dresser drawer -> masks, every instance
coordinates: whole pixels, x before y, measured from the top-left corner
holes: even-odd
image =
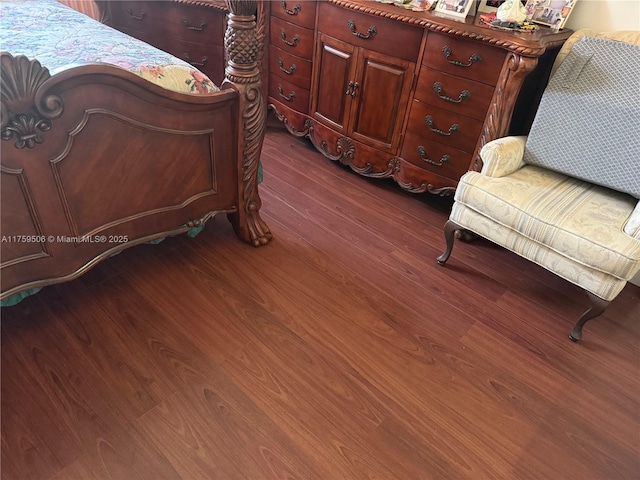
[[[276,47],[271,45],[269,49],[269,72],[289,81],[298,86],[305,88],[310,88],[311,78],[312,62],[295,56]]]
[[[427,141],[421,136],[408,130],[404,139],[401,155],[405,160],[418,167],[435,173],[446,178],[453,179],[457,181],[463,173],[467,171],[471,162],[472,154],[456,149],[450,146],[444,145],[437,142]]]
[[[271,17],[270,28],[270,43],[294,55],[310,60],[314,49],[314,31],[312,30],[289,23],[277,17]]]
[[[475,80],[490,85],[496,85],[499,76],[506,56],[506,52],[497,48],[482,44],[478,42],[431,32],[428,35],[422,64],[428,67],[457,76]]]
[[[297,111],[308,115],[309,105],[309,97],[310,99],[309,89],[302,88],[286,80],[274,75],[270,75],[269,80],[269,96]]]
[[[115,1],[110,3],[111,20],[113,27],[119,30],[124,29],[142,32],[155,32],[159,29],[158,25],[163,25],[165,2],[143,1]]]
[[[447,74],[421,66],[415,98],[428,104],[479,120],[484,121],[487,109],[491,101],[495,88],[492,86]]]
[[[412,62],[417,61],[424,29],[406,24],[399,25],[396,20],[376,16],[338,7],[321,1],[318,7],[318,28],[320,32],[353,45],[389,55]]]
[[[219,87],[224,77],[224,51],[223,47],[213,46],[173,39],[166,39],[164,45],[159,44],[158,47],[189,63],[206,75]]]
[[[453,146],[457,149],[467,152],[473,153],[482,128],[483,122],[445,110],[414,100],[407,129],[417,134],[426,141],[433,141]]]
[[[288,22],[311,29],[315,28],[316,5],[317,7],[316,0],[274,0],[271,4],[271,14],[281,18]]]
[[[165,10],[161,25],[157,27],[167,32],[169,36],[186,41],[195,42],[223,47],[224,45],[224,35],[226,28],[226,15],[223,11],[208,7],[193,5],[185,5],[173,2],[158,2],[165,4]]]

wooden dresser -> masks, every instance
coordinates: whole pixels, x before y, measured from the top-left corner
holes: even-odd
[[[184,0],[162,1],[141,1],[120,0],[99,2],[105,10],[107,21],[112,27],[148,43],[190,63],[211,78],[219,86],[224,78],[224,36],[226,28],[226,16],[227,10],[223,0]]]
[[[417,193],[428,192],[444,195],[453,193],[460,175],[470,169],[480,170],[479,149],[490,140],[512,133],[525,133],[557,52],[572,31],[554,33],[544,26],[532,33],[514,33],[495,30],[477,23],[472,16],[461,22],[429,12],[413,12],[396,6],[361,0],[287,1],[271,2],[268,104],[293,135],[309,137],[315,147],[327,157],[347,165],[360,174],[378,178],[391,177],[405,190]]]

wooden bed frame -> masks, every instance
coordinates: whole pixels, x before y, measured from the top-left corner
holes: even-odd
[[[1,300],[19,292],[77,278],[99,262],[131,246],[188,231],[219,213],[226,213],[239,238],[255,246],[265,245],[273,237],[258,213],[261,205],[257,183],[259,160],[265,129],[266,107],[259,68],[264,46],[264,5],[254,0],[225,0],[230,11],[225,42],[227,64],[221,92],[195,96],[168,91],[119,68],[95,64],[69,69],[53,76],[34,59],[2,53],[1,62],[1,246],[0,250]]]

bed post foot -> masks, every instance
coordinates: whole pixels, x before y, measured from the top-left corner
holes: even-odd
[[[238,175],[240,179],[238,197],[238,210],[228,216],[238,237],[254,246],[266,245],[273,238],[268,227],[259,214],[261,203],[258,191],[258,172],[263,141],[266,128],[266,104],[262,83],[262,75],[259,68],[262,64],[265,39],[265,12],[263,3],[252,0],[225,0],[230,12],[225,37],[225,52],[228,60],[222,88],[233,88],[239,93],[239,106]]]
[[[461,230],[463,228],[451,220],[448,220],[445,224],[444,229],[444,233],[446,244],[446,248],[445,252],[440,255],[437,259],[438,265],[444,266],[450,255],[452,251],[454,245],[455,235],[456,231]]]
[[[244,241],[256,247],[265,245],[271,241],[273,237],[268,226],[261,218],[259,213],[257,205],[254,210],[242,215],[235,213],[228,214],[229,221],[231,222],[237,236]]]
[[[590,308],[582,315],[569,334],[569,338],[574,342],[581,340],[583,326],[590,320],[602,314],[610,302],[602,299],[589,292],[587,292],[592,304]]]

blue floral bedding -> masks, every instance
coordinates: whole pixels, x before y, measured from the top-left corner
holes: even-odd
[[[16,55],[22,54],[31,59],[36,59],[53,74],[75,66],[96,63],[106,63],[120,67],[165,88],[175,91],[194,94],[214,92],[218,89],[209,78],[189,64],[169,54],[103,24],[54,0],[38,0],[4,1],[0,2],[0,50]]]

